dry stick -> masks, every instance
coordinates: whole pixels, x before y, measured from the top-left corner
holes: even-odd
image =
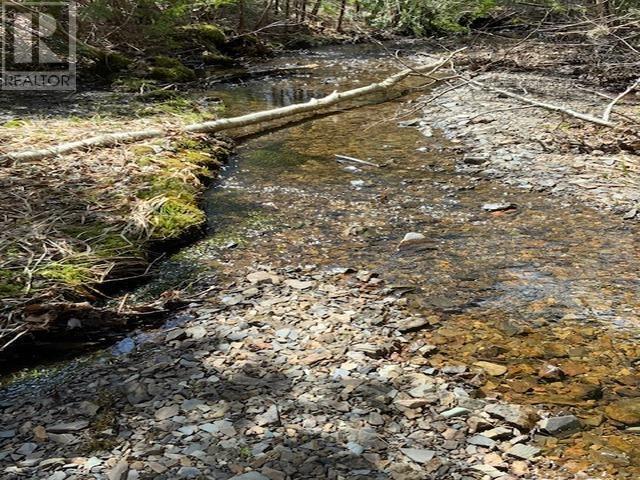
[[[341,160],[366,165],[380,168],[380,165],[375,163],[362,160],[352,157],[344,155],[337,154],[333,155],[338,159],[339,162]]]
[[[466,79],[469,83],[478,87],[484,89],[515,99],[522,102],[548,110],[563,113],[568,115],[585,121],[603,126],[614,127],[617,125],[608,120],[591,115],[575,111],[571,109],[558,105],[552,104],[515,94],[506,90],[491,87],[483,83],[470,79]]]
[[[625,90],[615,97],[607,106],[604,111],[603,116],[602,115],[603,120],[608,121],[610,117],[613,108],[616,104],[620,100],[640,85],[640,78],[639,78]]]
[[[93,147],[106,147],[166,136],[179,133],[212,133],[224,130],[252,125],[321,109],[346,101],[355,99],[378,92],[386,91],[414,73],[433,73],[449,62],[449,59],[439,59],[430,63],[411,69],[405,69],[379,82],[362,87],[342,92],[335,91],[329,95],[318,99],[314,98],[307,102],[249,114],[189,125],[172,130],[156,128],[130,132],[118,132],[96,136],[73,142],[65,143],[43,149],[6,153],[0,157],[0,166],[6,166],[6,161],[29,160],[38,160],[68,153],[77,150]]]

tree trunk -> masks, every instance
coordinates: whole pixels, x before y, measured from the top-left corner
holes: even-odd
[[[342,28],[346,7],[346,0],[341,0],[340,10],[336,29],[338,32],[342,32]]]
[[[245,29],[245,0],[239,0],[239,11],[238,22],[238,26],[237,28],[239,33],[242,33]]]
[[[214,133],[220,131],[247,126],[300,114],[319,110],[343,102],[352,100],[375,93],[387,91],[411,75],[425,72],[431,74],[449,62],[450,57],[446,59],[439,59],[418,67],[403,70],[379,82],[343,92],[335,91],[329,95],[318,99],[312,99],[307,102],[235,117],[226,118],[195,124],[188,125],[177,129],[167,130],[160,128],[154,128],[146,130],[120,132],[101,135],[73,142],[65,143],[43,149],[9,153],[0,156],[0,166],[9,161],[26,160],[37,160],[64,154],[81,149],[92,147],[106,147],[182,133]]]
[[[268,14],[270,10],[273,3],[273,0],[269,0],[262,13],[254,28],[254,30],[258,30],[263,24],[268,17]]]
[[[315,17],[316,16],[318,15],[320,7],[321,7],[322,0],[316,0],[316,1],[311,11],[311,16]]]

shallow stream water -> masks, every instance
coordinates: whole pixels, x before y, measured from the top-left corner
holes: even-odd
[[[576,470],[588,463],[602,462],[608,471],[628,479],[640,474],[640,441],[638,435],[606,420],[602,408],[618,399],[639,397],[640,323],[640,259],[636,228],[612,216],[540,193],[508,188],[498,183],[458,171],[464,147],[445,138],[435,130],[398,127],[399,113],[412,106],[393,101],[326,114],[307,121],[288,124],[267,133],[233,132],[245,137],[221,180],[206,193],[205,206],[209,219],[208,236],[159,265],[156,280],[135,293],[140,297],[157,293],[171,285],[205,287],[213,281],[224,285],[247,266],[293,267],[310,264],[370,271],[398,289],[405,289],[408,304],[433,318],[433,328],[419,334],[419,341],[438,347],[430,361],[433,366],[487,360],[508,366],[508,374],[479,383],[480,391],[521,403],[542,403],[581,417],[590,429],[570,440],[549,440],[548,451]],[[292,77],[261,79],[206,92],[223,98],[231,115],[304,101],[315,96],[370,83],[395,68],[386,52],[348,47],[289,56],[278,63],[318,63],[318,69]],[[398,244],[407,232],[423,233],[428,241],[399,251]],[[538,371],[547,364],[558,366],[565,372],[563,379],[543,379]],[[335,155],[345,155],[380,164],[379,168],[337,160]],[[491,203],[513,203],[516,208],[489,213],[482,206]]]

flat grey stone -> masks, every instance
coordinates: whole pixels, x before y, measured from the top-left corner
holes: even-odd
[[[470,410],[466,408],[462,407],[455,407],[453,408],[445,411],[440,414],[445,418],[451,418],[465,415],[471,412],[470,411]]]
[[[69,433],[65,433],[61,434],[49,434],[48,436],[49,440],[62,445],[70,445],[78,442],[78,438],[74,435]]]
[[[80,420],[76,421],[56,424],[46,428],[49,433],[66,433],[78,431],[85,429],[89,426],[89,422],[85,420]]]
[[[563,416],[553,417],[541,420],[538,424],[542,431],[550,435],[558,437],[566,437],[581,430],[581,422],[576,416],[572,415]]]
[[[435,455],[436,451],[426,449],[408,448],[401,448],[400,451],[406,456],[416,463],[426,463],[433,459]]]
[[[468,438],[467,442],[473,445],[489,448],[493,448],[497,442],[483,435],[475,435]]]
[[[63,480],[67,478],[67,474],[65,472],[61,471],[59,471],[52,473],[48,478],[47,476],[47,480]]]
[[[482,432],[482,435],[486,437],[494,440],[498,440],[513,437],[513,430],[508,428],[502,427],[496,427],[489,430]]]
[[[509,455],[525,460],[529,460],[540,452],[540,448],[534,447],[529,445],[521,444],[516,444],[505,452]]]
[[[176,416],[179,412],[179,405],[172,405],[170,406],[166,406],[161,408],[156,411],[155,416],[156,420],[162,421],[170,418]]]
[[[471,467],[471,468],[484,474],[492,478],[498,478],[506,474],[505,472],[501,471],[494,467],[490,465],[475,465]]]
[[[15,452],[22,455],[27,456],[34,452],[38,447],[39,446],[35,443],[25,443],[21,445],[21,447]]]
[[[230,478],[229,480],[270,480],[269,478],[262,474],[258,472],[252,471],[254,472],[250,472],[238,475],[235,476]]]
[[[201,475],[201,473],[199,469],[194,467],[181,467],[178,471],[177,473],[179,478],[195,478]]]

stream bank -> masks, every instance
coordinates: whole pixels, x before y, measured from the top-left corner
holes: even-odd
[[[462,149],[433,130],[429,138],[412,129],[389,125],[402,105],[394,102],[330,114],[255,137],[240,147],[220,185],[206,193],[209,236],[158,266],[158,280],[135,293],[141,297],[168,285],[190,285],[194,302],[179,321],[186,323],[129,339],[124,357],[107,357],[64,375],[15,385],[4,390],[3,424],[9,425],[1,449],[7,475],[71,478],[182,477],[231,478],[251,469],[268,478],[452,478],[585,478],[636,478],[638,470],[637,404],[638,312],[637,225],[543,193],[512,188],[460,169]],[[316,73],[222,88],[215,94],[244,112],[285,104],[368,80],[393,67],[380,51],[354,57],[351,49],[317,51],[315,57],[322,66]],[[336,163],[336,153],[381,164],[381,168]],[[565,418],[567,431],[534,421],[536,416]],[[423,235],[421,240],[398,248],[406,233]],[[533,404],[532,411],[516,404]]]

